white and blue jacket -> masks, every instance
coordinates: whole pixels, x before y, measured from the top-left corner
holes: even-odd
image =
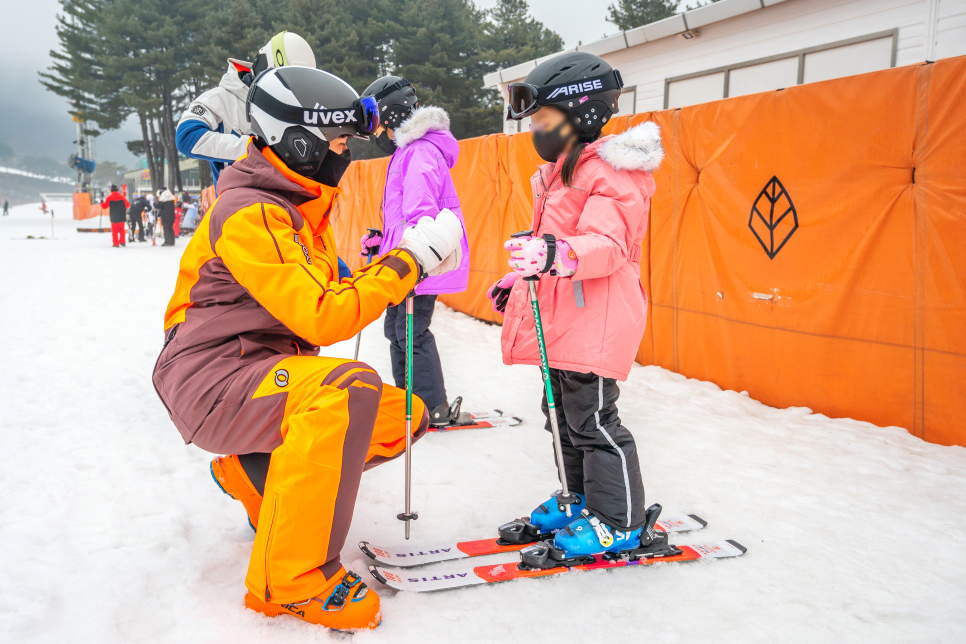
[[[209,161],[213,175],[216,183],[221,170],[232,163],[245,152],[250,128],[245,109],[249,87],[241,80],[241,74],[247,74],[252,64],[229,58],[229,65],[218,86],[203,93],[194,100],[183,113],[176,131],[176,144],[179,151],[188,157]]]
[[[225,166],[230,165],[246,151],[248,135],[252,133],[246,113],[246,104],[249,87],[240,79],[251,69],[251,63],[229,58],[228,69],[220,81],[218,86],[203,93],[194,100],[183,113],[176,130],[176,144],[178,151],[189,157],[208,161],[216,184],[221,171]],[[347,266],[339,257],[339,269],[340,279],[352,275]]]

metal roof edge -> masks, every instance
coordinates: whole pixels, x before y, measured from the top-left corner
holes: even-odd
[[[528,71],[545,60],[568,51],[585,51],[599,55],[610,53],[668,37],[780,3],[787,0],[719,0],[721,1],[676,14],[668,18],[644,25],[573,48],[494,72],[483,77],[484,87],[491,88],[520,77],[519,72]]]

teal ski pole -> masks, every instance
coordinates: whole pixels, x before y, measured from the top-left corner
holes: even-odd
[[[536,286],[539,281],[539,274],[523,278],[528,284],[529,294],[541,361],[541,368],[548,405],[548,411],[559,478],[561,485],[561,492],[556,495],[556,500],[565,510],[568,517],[572,516],[571,504],[576,503],[577,499],[576,495],[570,492],[566,477],[560,434],[550,376],[550,370],[538,300]],[[524,231],[511,236],[516,237],[532,236],[533,231]]]

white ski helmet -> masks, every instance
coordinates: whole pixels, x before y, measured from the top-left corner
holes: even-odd
[[[255,76],[266,69],[288,66],[298,66],[314,68],[317,66],[313,50],[304,38],[297,34],[286,31],[277,34],[258,51],[252,70]]]
[[[379,111],[377,101],[371,97],[361,98],[351,86],[339,77],[322,70],[306,67],[287,66],[263,71],[253,82],[249,91],[246,107],[253,134],[263,143],[267,145],[293,170],[305,176],[312,176],[317,172],[328,150],[330,140],[343,135],[366,138],[379,127]]]

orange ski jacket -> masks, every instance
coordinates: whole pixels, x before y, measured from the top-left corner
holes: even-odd
[[[404,250],[391,251],[372,264],[339,281],[337,248],[328,217],[337,190],[292,172],[268,147],[260,151],[250,138],[246,153],[222,173],[217,185],[218,197],[191,239],[181,260],[175,291],[164,314],[165,345],[154,369],[154,386],[187,444],[202,423],[220,405],[230,404],[229,385],[244,372],[246,378],[257,376],[247,367],[266,360],[265,372],[276,362],[293,355],[318,355],[318,347],[349,339],[381,315],[387,306],[401,303],[417,282],[419,268],[411,254]],[[269,451],[278,445],[246,445],[242,436],[238,442],[251,451]]]

